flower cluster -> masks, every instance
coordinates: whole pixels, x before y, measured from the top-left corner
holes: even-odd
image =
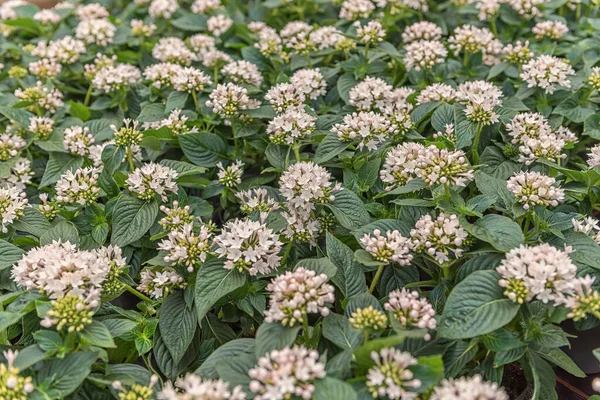
[[[225,186],[231,188],[242,182],[241,177],[242,179],[244,163],[239,160],[237,160],[232,164],[225,168],[220,161],[217,165],[218,169],[217,176],[220,183]]]
[[[548,206],[556,206],[565,199],[564,191],[559,187],[554,186],[556,179],[534,171],[527,172],[519,172],[512,176],[507,182],[507,189],[514,194],[515,198],[522,206],[525,210],[529,210],[533,206],[539,205]]]
[[[186,284],[183,278],[179,274],[172,270],[156,271],[149,269],[144,269],[140,274],[140,283],[137,289],[156,299],[164,298],[164,297],[178,289],[185,288]]]
[[[316,117],[307,113],[306,111],[300,109],[290,108],[283,113],[276,116],[269,124],[266,131],[269,133],[269,139],[274,143],[280,144],[285,143],[291,145],[303,138],[311,134],[315,129]]]
[[[392,313],[393,317],[398,320],[403,327],[408,328],[428,329],[432,330],[436,328],[437,322],[434,317],[436,313],[432,306],[426,298],[420,297],[416,291],[410,291],[405,288],[401,290],[394,290],[388,294],[388,300],[384,305],[385,310]],[[430,336],[426,333],[425,340],[429,340]]]
[[[521,80],[527,81],[528,87],[538,87],[544,90],[545,93],[553,94],[558,87],[571,88],[571,83],[569,76],[574,75],[575,71],[567,60],[548,55],[542,55],[534,59],[523,65],[523,71],[520,75]]]
[[[210,239],[212,235],[207,226],[202,226],[197,234],[194,231],[194,227],[193,223],[185,223],[180,228],[169,231],[167,239],[161,241],[158,246],[158,249],[166,251],[167,255],[164,258],[165,262],[176,265],[182,265],[186,267],[188,272],[193,272],[196,266],[200,262],[204,263],[210,250]]]
[[[75,203],[81,205],[91,204],[97,199],[100,189],[98,185],[98,179],[100,172],[99,168],[89,167],[77,169],[74,173],[70,170],[61,176],[57,182],[55,188],[57,196],[56,198],[59,203],[64,203],[68,204]]]
[[[457,89],[456,96],[457,100],[464,104],[465,108],[464,112],[468,119],[478,124],[487,125],[498,122],[498,116],[495,111],[495,107],[502,105],[502,93],[500,89],[494,85],[486,81],[473,81],[460,84]]]
[[[10,225],[24,215],[24,210],[28,203],[28,199],[26,197],[26,193],[15,187],[1,188],[0,186],[0,207],[1,227],[1,231],[5,233],[8,231],[8,226]]]
[[[164,203],[167,201],[167,196],[168,192],[177,193],[178,189],[178,184],[174,181],[178,178],[178,173],[166,166],[151,162],[145,164],[131,172],[125,182],[130,192],[143,200],[150,200],[154,198],[158,195]]]
[[[14,366],[15,361],[19,353],[18,351],[7,350],[3,352],[4,357],[6,360],[6,364],[4,363],[0,364],[0,396],[7,399],[23,400],[28,398],[28,395],[34,391],[34,385],[33,385],[31,376],[24,376],[20,374],[20,369]]]
[[[388,326],[388,320],[385,314],[381,310],[377,309],[376,310],[373,306],[369,306],[365,308],[357,308],[351,315],[349,321],[354,328],[361,329],[369,331],[374,331],[386,329]]]
[[[441,213],[434,219],[431,215],[427,214],[423,216],[416,222],[415,227],[410,233],[415,250],[424,252],[435,259],[439,263],[443,263],[449,261],[449,255],[452,254],[456,257],[461,257],[464,251],[464,244],[468,237],[467,233],[461,226],[457,215]]]
[[[372,255],[375,260],[386,263],[391,262],[395,262],[401,265],[409,265],[413,258],[410,253],[412,246],[412,242],[408,239],[402,236],[398,230],[388,231],[383,235],[379,229],[375,229],[372,234],[365,234],[360,241],[367,251]]]
[[[174,386],[171,382],[167,382],[164,388],[157,395],[158,400],[243,400],[247,397],[240,385],[230,388],[229,384],[219,379],[214,380],[210,379],[203,379],[197,375],[189,373],[182,378],[177,379]]]
[[[392,348],[383,348],[379,352],[373,351],[370,356],[376,365],[367,372],[367,386],[371,394],[375,398],[385,398],[401,400],[404,399],[416,399],[417,393],[415,390],[421,387],[421,381],[414,379],[414,374],[410,369],[410,367],[417,365],[417,360],[409,353]]]
[[[499,387],[497,383],[484,381],[481,375],[475,375],[469,378],[465,377],[457,379],[443,380],[440,386],[436,387],[430,399],[433,400],[508,400],[509,398],[505,391]]]
[[[266,189],[262,188],[254,189],[243,192],[236,193],[236,197],[240,200],[240,211],[248,215],[256,212],[263,213],[267,213],[275,210],[279,208],[279,203],[271,197],[269,195]]]

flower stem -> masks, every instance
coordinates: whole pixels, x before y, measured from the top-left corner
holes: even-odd
[[[301,159],[299,150],[301,145],[299,144],[295,144],[293,147],[294,152],[295,156],[297,162],[300,162]]]
[[[88,106],[91,99],[91,96],[93,88],[92,84],[90,84],[85,97],[83,105],[87,107]]]
[[[381,265],[380,265],[377,270],[372,282],[369,288],[369,293],[371,294],[374,292],[376,285],[380,278],[384,268],[387,265],[385,264]]]
[[[195,91],[192,91],[191,93],[194,103],[196,110],[197,113],[200,113],[200,107],[198,102],[197,95]]]
[[[306,348],[307,347],[309,347],[310,336],[309,331],[308,318],[306,314],[304,314],[303,317],[303,334]]]
[[[479,157],[478,148],[481,134],[483,127],[482,123],[478,123],[476,135],[473,144],[473,164],[478,164],[479,162]]]
[[[494,36],[498,36],[498,34],[496,24],[496,20],[495,18],[491,18],[491,22],[490,20],[491,26],[491,30],[494,35]]]
[[[141,293],[132,287],[126,284],[125,283],[124,287],[126,291],[134,295],[140,299],[146,302],[152,302],[153,300]]]
[[[130,147],[128,147],[126,151],[128,162],[130,169],[131,173],[132,172],[136,169],[135,168],[133,160],[132,152]]]
[[[288,244],[288,245],[284,254],[281,261],[280,265],[284,265],[286,263],[290,253],[293,246],[293,238]]]

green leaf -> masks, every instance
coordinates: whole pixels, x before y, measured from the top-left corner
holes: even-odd
[[[40,188],[53,185],[59,180],[61,176],[69,170],[73,172],[82,166],[84,159],[81,157],[77,157],[66,153],[52,152],[50,156],[40,183]]]
[[[44,233],[40,238],[40,245],[44,246],[45,245],[50,244],[54,241],[69,242],[76,245],[79,243],[79,234],[77,229],[71,222],[65,221],[61,221],[55,226],[49,230]]]
[[[526,344],[522,342],[506,329],[500,329],[483,336],[482,339],[483,343],[486,347],[488,349],[495,352],[500,352],[510,350],[521,347]]]
[[[596,269],[600,269],[598,261],[600,258],[600,246],[589,236],[581,232],[575,232],[571,231],[564,233],[564,238],[554,237],[548,241],[550,244],[560,249],[565,245],[572,246],[574,250],[569,256],[578,266],[588,266]]]
[[[0,240],[0,270],[6,268],[10,267],[22,258],[24,251],[18,247],[3,240]]]
[[[291,345],[295,342],[298,333],[301,327],[300,326],[290,327],[285,327],[277,322],[272,323],[262,323],[259,327],[256,333],[255,354],[258,359],[267,353],[276,349],[278,350]]]
[[[10,326],[20,321],[21,317],[21,314],[13,312],[2,311],[4,312],[0,312],[0,331],[4,331],[6,329]]]
[[[561,350],[557,348],[551,349],[545,349],[534,351],[534,353],[538,354],[543,358],[561,368],[572,375],[581,378],[585,378],[586,376],[585,372],[581,370],[573,360],[566,354]]]
[[[337,89],[340,97],[345,103],[349,103],[349,93],[352,88],[358,83],[354,77],[352,73],[346,73],[339,77],[337,84]]]
[[[247,338],[240,338],[226,343],[214,351],[202,364],[195,372],[199,376],[210,379],[216,379],[218,376],[215,365],[222,360],[227,359],[234,359],[243,354],[254,354],[255,339]]]
[[[125,148],[121,147],[110,144],[103,149],[101,157],[104,168],[102,172],[106,171],[108,173],[113,174],[121,165],[123,161],[125,154]]]
[[[354,254],[352,250],[332,235],[331,233],[327,232],[326,239],[326,247],[327,255],[331,262],[336,266],[338,271],[332,279],[332,281],[340,290],[345,298],[350,298],[367,291],[366,280],[361,265],[354,260]]]
[[[299,260],[293,269],[301,268],[300,267],[310,270],[314,271],[319,274],[325,274],[330,279],[337,274],[337,268],[328,258],[324,257],[325,258],[311,259],[307,259]]]
[[[24,127],[29,127],[29,119],[35,115],[23,109],[5,107],[7,106],[0,106],[0,114],[4,115],[5,117],[9,119],[17,122]],[[3,23],[10,22],[8,21],[4,21]]]
[[[213,133],[203,132],[198,132],[179,136],[179,142],[182,150],[187,158],[196,165],[204,167],[214,167],[222,159],[226,158],[227,148],[226,142],[219,136]]]
[[[167,297],[161,308],[161,313],[159,319],[159,326],[162,339],[169,350],[175,363],[179,362],[190,345],[193,339],[197,325],[197,317],[195,312],[187,305],[182,291],[177,291]]]
[[[85,329],[80,332],[81,336],[88,341],[91,345],[106,348],[112,348],[116,347],[111,334],[106,325],[99,321],[94,320],[91,324],[85,327]]]
[[[153,122],[161,120],[165,115],[165,105],[161,103],[152,103],[142,108],[141,112],[136,119],[141,122]]]
[[[45,392],[54,399],[65,398],[75,391],[90,373],[92,365],[98,357],[97,353],[91,352],[80,352],[68,354],[62,359],[58,359],[47,362],[38,374],[38,381],[45,383]]]
[[[207,313],[219,299],[236,289],[244,285],[246,281],[246,275],[241,273],[235,269],[229,270],[224,268],[222,260],[217,259],[213,259],[206,262],[198,271],[196,280],[195,297],[195,303],[198,320],[202,320]]]
[[[454,287],[445,305],[438,333],[442,337],[450,339],[466,339],[490,333],[507,325],[515,316],[518,312],[519,306],[504,295],[504,289],[497,285],[501,275],[494,271],[476,271]]]
[[[45,233],[52,227],[49,221],[43,216],[38,208],[30,207],[24,208],[24,215],[18,219],[13,223],[13,227],[17,230],[25,232],[30,233],[37,237],[41,237]]]
[[[507,217],[495,214],[489,214],[478,220],[473,224],[468,223],[466,220],[462,219],[461,224],[466,231],[478,239],[486,242],[490,244],[499,251],[503,252],[507,252],[523,243],[524,237],[520,226],[513,220]]]
[[[447,124],[454,124],[454,108],[451,104],[443,103],[435,110],[432,116],[431,121],[432,126],[436,131],[441,132],[445,132]]]
[[[417,179],[413,179],[407,182],[406,185],[393,189],[390,191],[383,192],[377,195],[375,198],[380,198],[386,196],[412,193],[420,190],[428,186],[422,179],[418,178]]]
[[[530,353],[527,358],[528,359],[534,384],[534,391],[531,398],[533,400],[558,400],[558,396],[555,389],[556,383],[556,376],[551,366],[539,356]]]
[[[282,145],[278,145],[273,143],[269,143],[265,151],[265,155],[270,164],[275,168],[282,170],[286,168],[287,163],[287,159],[289,155],[290,148]]]
[[[111,238],[111,244],[123,247],[143,237],[153,224],[158,213],[158,202],[154,199],[148,202],[142,200],[131,196],[122,195],[117,201],[114,207],[113,214],[113,230]]]
[[[250,383],[251,380],[247,372],[256,365],[256,356],[252,354],[245,354],[234,358],[228,358],[220,361],[216,364],[215,368],[218,374],[219,378],[227,382],[232,386],[240,385],[243,387],[247,387]]]
[[[362,331],[354,328],[346,317],[338,314],[331,313],[323,320],[323,336],[338,346],[343,349],[354,349],[364,341],[364,335]]]
[[[169,95],[167,99],[165,111],[168,113],[176,109],[184,109],[188,98],[188,93],[186,92],[172,91]]]
[[[358,228],[370,222],[370,218],[363,203],[355,193],[347,189],[343,189],[334,193],[335,199],[326,205],[333,213],[342,226],[350,230]]]
[[[460,374],[463,369],[475,356],[478,350],[478,343],[477,339],[473,339],[471,342],[461,341],[457,341],[443,354],[444,368],[446,377],[452,378]]]
[[[475,175],[475,182],[478,189],[483,195],[494,196],[501,200],[504,208],[509,209],[514,202],[514,195],[507,189],[505,180],[499,179],[479,171]]]
[[[554,109],[553,114],[561,115],[567,118],[574,123],[582,123],[588,119],[591,116],[595,114],[595,110],[593,108],[585,107],[580,106],[577,93],[560,104]]]
[[[418,363],[410,368],[414,375],[414,378],[419,380],[421,382],[421,386],[417,390],[418,393],[425,393],[440,382],[444,377],[444,366],[442,357],[438,355],[432,356],[424,356],[417,359]]]
[[[176,171],[180,177],[191,175],[197,175],[206,172],[207,168],[197,166],[193,164],[181,161],[174,160],[168,159],[164,159],[160,161],[160,164],[168,167]]]
[[[14,363],[14,367],[15,367],[21,370],[24,370],[41,361],[47,358],[46,353],[37,345],[31,345],[19,351],[19,353]]]
[[[374,339],[370,341],[363,345],[354,352],[354,354],[357,364],[362,367],[366,368],[370,367],[375,364],[371,357],[371,352],[379,352],[383,348],[393,347],[397,345],[402,343],[405,339],[405,337],[401,335],[396,335],[383,338]]]
[[[363,192],[367,191],[372,188],[375,184],[379,176],[380,166],[381,161],[378,157],[368,162],[359,169],[357,176],[357,182],[359,189]]]
[[[184,31],[199,32],[205,30],[207,25],[208,16],[204,15],[193,14],[189,13],[181,17],[170,21],[173,26],[180,29]]]
[[[349,144],[344,142],[340,141],[337,135],[331,133],[326,135],[324,139],[320,142],[315,153],[314,162],[318,164],[321,164],[328,161],[332,159],[344,151],[348,148]]]
[[[85,122],[86,121],[90,118],[91,114],[90,110],[85,106],[83,104],[73,101],[69,101],[69,113],[74,117],[80,119],[80,120]]]
[[[357,394],[350,384],[338,379],[329,376],[315,381],[314,385],[315,389],[312,398],[314,400],[332,400],[337,399],[350,400],[354,400],[358,399]]]

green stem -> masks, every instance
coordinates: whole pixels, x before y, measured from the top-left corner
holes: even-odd
[[[383,270],[386,265],[387,264],[382,264],[384,265],[380,265],[377,270],[372,282],[369,288],[369,293],[371,294],[374,292],[376,285],[382,274]]]
[[[483,127],[482,123],[478,123],[477,130],[473,145],[473,164],[475,165],[479,163],[479,157],[478,148],[481,134]]]
[[[451,274],[450,267],[448,266],[444,267],[443,266],[439,267],[442,269],[444,279],[446,280],[450,280],[451,278]]]
[[[127,147],[126,153],[127,155],[128,162],[130,169],[131,173],[132,172],[136,169],[135,168],[133,160],[132,152],[130,147]]]
[[[306,348],[307,347],[309,347],[310,336],[309,331],[308,319],[307,314],[304,314],[303,317],[303,334]]]
[[[219,68],[215,67],[213,73],[213,80],[215,85],[219,84],[218,83],[218,69]]]
[[[195,108],[197,113],[200,113],[200,107],[198,102],[197,95],[195,91],[192,91],[191,94],[194,102]]]
[[[295,156],[297,162],[300,162],[301,158],[300,156],[300,152],[299,150],[301,145],[299,144],[295,144],[293,147],[293,149]]]
[[[497,31],[496,22],[495,18],[492,18],[490,22],[491,22],[491,30],[495,37],[499,36],[498,35]]]
[[[465,69],[468,65],[469,57],[469,53],[467,52],[464,53],[463,62],[463,67],[465,67]]]
[[[140,299],[146,302],[150,302],[150,304],[153,300],[141,293],[132,287],[126,284],[124,286],[125,290],[134,295]]]
[[[91,99],[91,96],[93,88],[92,84],[90,84],[85,97],[83,105],[87,107],[88,106]]]
[[[444,184],[445,194],[448,199],[449,202],[453,202],[451,200],[451,193],[448,184]]]
[[[289,242],[280,264],[283,265],[286,263],[290,253],[293,246],[293,239]]]
[[[369,63],[368,58],[369,49],[370,45],[370,42],[366,41],[368,42],[365,45],[365,47],[364,56],[367,61],[367,63]]]
[[[530,224],[530,220],[529,215],[526,215],[525,220],[525,224],[523,230],[525,234],[527,234],[529,230]]]

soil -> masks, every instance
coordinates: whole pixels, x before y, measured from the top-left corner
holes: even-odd
[[[518,363],[513,363],[505,366],[504,371],[502,382],[502,385],[509,396],[510,399],[512,400],[516,399],[524,392],[528,385],[523,370]]]

